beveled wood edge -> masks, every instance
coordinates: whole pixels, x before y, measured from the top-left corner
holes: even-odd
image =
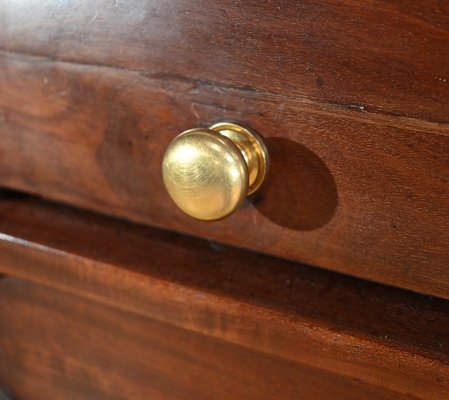
[[[0,201],[0,272],[78,295],[189,330],[293,361],[355,379],[402,394],[410,394],[410,382],[414,383],[413,396],[425,399],[445,399],[449,384],[449,354],[447,348],[448,334],[441,338],[440,352],[424,344],[418,353],[407,342],[403,346],[391,342],[386,334],[383,340],[373,338],[370,332],[337,328],[332,320],[318,320],[267,298],[244,299],[227,290],[216,290],[210,282],[203,287],[180,280],[169,271],[159,276],[146,269],[131,268],[114,255],[110,260],[105,254],[106,249],[99,249],[95,256],[85,256],[75,244],[70,251],[71,243],[65,237],[66,232],[79,229],[82,235],[90,231],[94,242],[99,240],[94,236],[106,233],[115,236],[134,231],[138,236],[152,230],[148,228],[134,228],[133,224],[114,221],[109,225],[109,219],[34,200],[7,200]],[[421,333],[426,336],[427,318],[436,318],[431,306],[445,315],[442,330],[449,331],[449,303],[443,300],[424,298],[398,289],[385,288],[387,301],[393,300],[392,309],[402,302],[410,311],[410,328],[416,324],[416,313],[421,313]],[[251,253],[241,250],[230,250],[236,254],[219,253],[215,258],[229,267],[240,257],[245,264],[252,261]],[[337,281],[348,280],[348,287],[360,284],[360,292],[374,285],[325,271],[319,273]],[[154,258],[149,254],[152,262],[170,270],[173,263],[179,262],[172,254],[160,253]],[[201,244],[192,252],[198,256],[188,262],[199,265],[215,251]],[[262,256],[269,268],[292,269],[291,263]],[[142,239],[156,248],[160,245],[153,232]],[[30,226],[21,226],[23,216],[29,220]],[[111,247],[108,251],[120,253],[120,247]],[[266,280],[274,279],[278,271],[273,270],[273,276],[267,276]],[[162,241],[170,240],[165,234],[161,232]],[[51,214],[53,217],[45,227],[45,221]],[[358,321],[354,315],[353,328]],[[429,315],[423,313],[427,306]],[[412,303],[415,296],[418,303]]]

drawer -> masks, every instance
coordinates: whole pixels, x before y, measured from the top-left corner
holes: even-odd
[[[11,393],[21,399],[45,400],[50,399],[116,400],[131,399],[243,399],[290,399],[300,397],[305,400],[346,398],[351,399],[402,400],[406,397],[323,371],[286,361],[215,339],[203,336],[133,314],[92,302],[57,291],[8,278],[0,281],[0,321],[2,325],[0,336],[0,378]]]
[[[52,199],[145,224],[157,226],[434,295],[449,298],[449,184],[449,125],[449,42],[446,37],[449,11],[445,7],[414,1],[404,9],[400,2],[292,2],[219,2],[198,0],[171,4],[164,2],[97,2],[95,6],[83,1],[70,8],[64,3],[40,5],[8,2],[1,6],[0,47],[0,185],[37,194]],[[224,119],[240,120],[264,136],[272,166],[260,196],[227,219],[212,223],[193,220],[176,209],[162,185],[161,168],[163,155],[169,143],[180,131]]]
[[[0,203],[0,273],[10,275],[0,277],[0,383],[21,399],[238,399],[350,399],[401,400],[410,399],[446,400],[449,386],[449,303],[445,300],[417,294],[294,263],[161,230],[136,225],[32,199],[2,199]]]

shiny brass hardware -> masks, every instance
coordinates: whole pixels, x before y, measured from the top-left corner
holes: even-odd
[[[246,197],[256,192],[264,181],[268,167],[268,155],[266,147],[258,134],[238,124],[227,122],[219,122],[207,128],[197,128],[185,131],[176,137],[168,147],[164,156],[162,168],[164,184],[169,194],[176,205],[187,214],[195,218],[208,221],[221,219],[233,213],[242,203]]]

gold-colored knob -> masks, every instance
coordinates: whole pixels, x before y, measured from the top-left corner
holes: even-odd
[[[226,122],[221,122],[206,128],[198,128],[185,131],[176,137],[169,146],[164,156],[162,170],[165,187],[175,204],[188,215],[201,220],[218,220],[231,214],[239,207],[247,196],[256,192],[260,187],[266,175],[268,167],[268,155],[267,150],[260,136],[247,128],[234,123]]]

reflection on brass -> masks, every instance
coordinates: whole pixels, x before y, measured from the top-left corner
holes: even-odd
[[[247,196],[256,192],[260,187],[266,175],[268,166],[268,155],[267,150],[260,136],[247,128],[234,123],[221,122],[206,128],[197,128],[185,131],[176,137],[169,146],[164,156],[162,170],[165,187],[176,205],[188,215],[201,220],[218,220],[231,214],[239,207]]]

